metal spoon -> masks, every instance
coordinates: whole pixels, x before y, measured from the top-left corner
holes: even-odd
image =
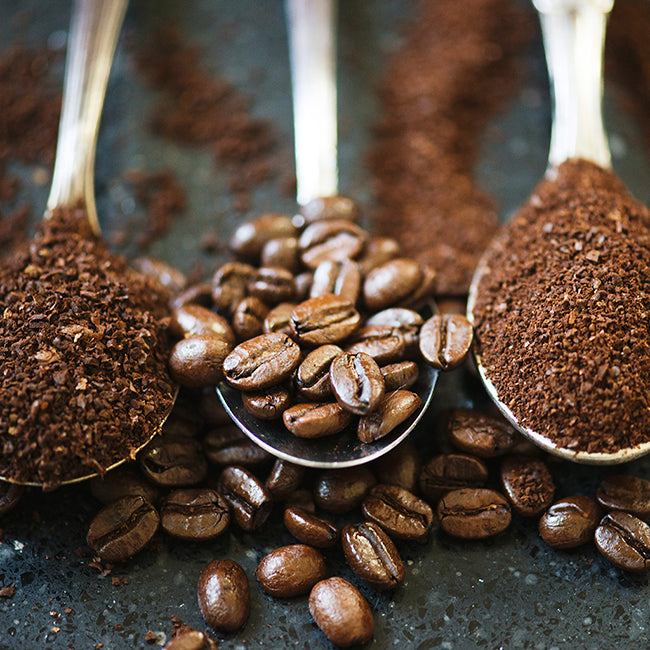
[[[335,38],[336,4],[331,0],[286,0],[292,79],[297,187],[297,201],[302,206],[315,198],[336,195],[338,189],[337,138],[336,51]],[[354,430],[347,430],[340,434],[314,440],[305,440],[292,435],[281,422],[264,422],[253,417],[243,406],[240,393],[223,382],[218,386],[218,392],[225,409],[243,432],[259,445],[277,457],[305,466],[327,468],[342,468],[361,464],[377,458],[397,446],[413,429],[429,406],[439,372],[424,363],[419,363],[419,380],[411,389],[421,397],[422,405],[418,413],[387,435],[370,444],[360,443]]]
[[[611,158],[602,118],[602,66],[606,24],[614,0],[532,0],[540,15],[548,69],[554,97],[552,134],[546,176],[552,179],[559,165],[569,158],[582,158],[593,162],[604,168],[611,168]],[[650,442],[609,453],[583,452],[560,447],[543,434],[522,425],[508,407],[502,402],[476,348],[475,358],[480,376],[488,393],[507,420],[534,443],[550,453],[578,463],[605,465],[630,461],[650,452]],[[499,240],[497,235],[478,264],[470,289],[467,310],[468,317],[473,323],[473,313],[481,280],[489,270],[487,259]]]

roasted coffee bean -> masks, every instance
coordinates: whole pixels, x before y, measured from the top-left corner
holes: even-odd
[[[400,256],[401,251],[399,243],[395,239],[384,237],[375,237],[368,241],[362,254],[358,259],[363,276],[366,276],[373,269],[391,260]]]
[[[406,353],[410,355],[418,351],[419,337],[420,329],[424,323],[424,319],[417,311],[410,309],[397,307],[393,307],[378,312],[367,319],[366,325],[379,325],[388,326],[400,330],[404,336],[406,347]]]
[[[185,289],[187,285],[187,278],[180,270],[172,266],[161,260],[147,257],[138,257],[131,262],[131,266],[140,273],[153,279],[167,289],[174,295]]]
[[[194,485],[202,481],[207,476],[207,463],[200,442],[194,439],[182,436],[167,435],[154,438],[140,453],[138,457],[140,466],[146,477],[156,485],[163,487],[177,487]]]
[[[638,518],[628,513],[617,511],[613,511],[604,516],[596,529],[594,536],[596,546],[602,555],[611,562],[623,569],[630,571],[642,571],[650,568],[650,526]]]
[[[317,401],[331,399],[332,393],[329,372],[332,361],[344,351],[339,346],[332,344],[320,346],[308,353],[298,368],[295,379],[296,386],[302,395],[308,399]]]
[[[490,416],[477,410],[469,409],[457,409],[447,413],[446,427],[450,443],[460,450],[484,458],[490,458],[502,455],[511,450],[518,442],[520,437],[514,429],[504,421]]]
[[[250,590],[247,577],[242,567],[237,563],[228,559],[219,559],[211,562],[203,569],[199,577],[197,589],[199,610],[207,625],[217,630],[228,632],[234,632],[241,628],[247,621],[250,611]]]
[[[244,340],[256,337],[263,333],[263,329],[264,321],[269,311],[268,306],[256,296],[249,296],[237,304],[232,317],[232,326],[235,332],[240,339]]]
[[[317,476],[314,488],[314,499],[317,506],[325,511],[337,514],[345,513],[353,510],[359,506],[369,491],[376,483],[375,477],[366,466],[355,467],[335,470],[326,470]]]
[[[231,514],[238,526],[244,530],[250,532],[256,530],[262,526],[270,514],[272,505],[272,496],[266,487],[250,471],[241,467],[233,466],[224,469],[218,480],[217,489],[225,498],[231,509]]]
[[[412,492],[414,491],[420,474],[421,462],[421,452],[411,442],[403,442],[393,450],[382,456],[372,464],[372,470],[377,477],[379,483],[385,484],[398,485]]]
[[[298,302],[306,300],[309,296],[313,279],[313,274],[310,270],[300,273],[295,276],[296,290],[296,298]]]
[[[151,540],[158,528],[160,522],[158,514],[154,507],[141,496],[125,496],[105,506],[100,511],[91,522],[87,535],[88,546],[92,549],[106,562],[118,562],[128,559],[140,551]]]
[[[296,490],[286,497],[285,502],[286,508],[297,508],[312,514],[316,512],[316,508],[312,491],[305,488],[301,488]]]
[[[354,223],[344,220],[328,220],[313,223],[305,228],[299,237],[299,245],[303,264],[310,269],[316,269],[321,262],[329,260],[334,261],[352,260],[361,254],[369,235]]]
[[[626,475],[613,475],[603,479],[597,491],[596,497],[599,503],[607,510],[619,510],[627,512],[641,519],[646,520],[650,519],[650,481],[637,477]]]
[[[333,577],[315,584],[309,596],[309,611],[314,620],[330,642],[341,647],[347,647],[361,645],[370,641],[374,633],[374,622],[370,606],[359,590],[345,579],[338,577]]]
[[[212,286],[211,282],[202,282],[188,287],[175,295],[170,301],[169,305],[172,310],[176,310],[188,305],[199,305],[206,308],[212,308]]]
[[[500,477],[502,486],[507,497],[514,509],[522,516],[536,516],[541,514],[551,505],[555,490],[553,479],[548,469],[543,461],[536,458],[524,456],[509,456],[502,461],[500,469]]]
[[[88,484],[93,496],[103,504],[108,504],[126,496],[141,496],[150,503],[154,504],[158,501],[159,490],[147,480],[130,465],[117,467],[109,472],[103,477],[97,476],[91,479]],[[0,504],[0,514],[2,514],[2,508]]]
[[[257,263],[264,246],[270,240],[287,237],[296,237],[298,230],[294,224],[291,216],[277,213],[269,213],[243,223],[237,228],[230,241],[230,249],[241,259]]]
[[[290,407],[284,411],[282,415],[285,427],[294,435],[301,438],[318,438],[335,434],[340,432],[348,426],[351,420],[351,414],[342,408],[338,403],[301,403]]]
[[[419,479],[419,486],[423,495],[432,502],[436,502],[445,494],[453,490],[461,488],[479,488],[484,486],[488,477],[488,469],[484,462],[475,457],[462,454],[442,454],[434,457],[423,467]]]
[[[349,524],[342,530],[341,537],[343,551],[347,562],[354,572],[366,582],[377,589],[384,590],[393,589],[403,582],[406,572],[404,564],[393,542],[380,526],[373,522],[369,521],[356,524]]]
[[[361,442],[368,443],[375,441],[388,434],[396,427],[404,422],[418,410],[422,403],[421,399],[417,394],[410,391],[402,389],[385,394],[374,411],[360,418],[357,431],[358,438]]]
[[[419,369],[417,364],[413,361],[404,361],[382,366],[380,369],[384,378],[386,392],[392,392],[401,389],[409,388],[415,384],[419,376]]]
[[[216,642],[202,632],[194,629],[189,629],[180,632],[166,643],[162,650],[218,650]]]
[[[264,320],[263,327],[263,333],[280,333],[290,335],[291,333],[290,319],[296,304],[294,303],[281,303],[270,310]]]
[[[539,532],[543,540],[552,547],[561,549],[577,547],[592,540],[596,528],[602,516],[601,509],[594,500],[586,496],[575,496],[563,499],[555,503],[544,513],[539,522]]]
[[[360,215],[360,211],[358,203],[348,196],[340,195],[335,195],[326,197],[319,197],[311,200],[300,208],[300,215],[297,221],[303,225],[308,225],[317,221],[336,220],[342,219],[355,222],[359,221]]]
[[[243,342],[234,348],[223,361],[223,370],[226,381],[236,388],[246,391],[258,390],[279,384],[289,377],[298,366],[301,359],[301,354],[299,346],[285,334],[277,333],[267,333]]]
[[[328,294],[308,299],[295,307],[290,318],[290,324],[293,335],[299,343],[314,347],[341,341],[349,336],[358,328],[361,318],[353,304],[334,294]]]
[[[296,288],[293,274],[289,271],[281,267],[259,267],[249,281],[248,290],[249,294],[256,297],[268,305],[276,305],[280,303],[294,300],[296,295]]]
[[[205,488],[201,489],[182,489],[171,492],[164,500],[160,509],[161,526],[169,535],[190,541],[202,541],[212,539],[223,533],[228,527],[230,518],[228,504],[224,497],[219,494],[216,490]]]
[[[424,267],[417,261],[406,258],[394,258],[371,270],[365,278],[363,286],[363,296],[366,307],[372,311],[379,311],[389,307],[413,303],[414,296],[419,296],[422,284],[425,280]]]
[[[360,294],[362,278],[359,265],[352,260],[334,261],[328,260],[323,262],[315,269],[310,290],[310,297],[315,297],[327,294],[335,294],[355,305],[357,304]]]
[[[271,493],[275,501],[283,500],[298,489],[303,479],[305,471],[304,467],[279,458],[275,462],[266,481],[266,487]]]
[[[270,595],[278,597],[290,597],[307,594],[315,584],[326,577],[327,573],[324,559],[321,553],[313,547],[302,544],[295,544],[276,549],[264,557],[256,568],[256,577],[264,592]]]
[[[265,243],[260,256],[261,265],[264,267],[279,267],[284,268],[294,274],[299,272],[301,267],[298,240],[296,237],[282,237],[269,240]]]
[[[173,311],[170,323],[169,330],[173,337],[182,338],[197,335],[216,335],[229,342],[232,347],[235,343],[235,337],[232,328],[226,319],[207,308],[203,306],[195,304],[189,304],[178,308]]]
[[[399,486],[380,484],[372,488],[362,504],[362,511],[365,517],[378,524],[391,536],[399,539],[416,540],[422,540],[426,538],[434,518],[433,511],[429,505],[409,491]]]
[[[292,506],[285,509],[283,518],[284,524],[288,531],[301,542],[317,548],[328,548],[333,546],[339,538],[339,529],[330,521],[298,507]]]
[[[441,527],[445,532],[453,536],[466,539],[479,539],[498,534],[507,528],[510,524],[512,516],[509,505],[505,497],[496,491],[488,489],[461,488],[450,492],[443,496],[438,503],[437,512]]]
[[[0,482],[0,517],[11,511],[18,503],[24,492],[24,486],[6,482]]]
[[[421,353],[425,361],[432,367],[442,370],[451,370],[461,365],[469,353],[473,338],[473,327],[466,317],[460,314],[445,315],[434,315],[425,322],[420,330],[419,343]]]
[[[225,339],[216,335],[195,335],[178,341],[172,348],[169,360],[169,368],[171,377],[179,384],[186,387],[204,387],[218,384],[223,378],[223,364],[224,360],[232,350],[232,345]]]
[[[354,353],[363,352],[373,357],[379,365],[383,365],[400,361],[405,358],[407,348],[404,333],[399,329],[386,325],[367,325],[358,329],[350,339],[350,344],[345,348],[345,352]]]
[[[236,307],[248,294],[248,288],[250,280],[255,274],[256,269],[251,265],[238,262],[228,262],[218,269],[213,278],[212,285],[212,298],[214,306],[221,312],[228,315],[232,315]]]
[[[247,411],[257,418],[264,420],[272,420],[281,418],[283,413],[291,405],[291,394],[288,388],[283,385],[267,388],[261,391],[242,393],[242,402]]]
[[[336,357],[330,365],[329,374],[331,387],[337,402],[346,410],[359,415],[365,415],[376,409],[384,396],[385,390],[385,382],[379,366],[371,356],[362,352],[357,353],[344,353]]]
[[[203,443],[205,456],[212,464],[225,466],[234,465],[250,468],[255,468],[271,460],[272,456],[240,431],[238,427],[230,421],[224,425],[209,430],[206,434]]]

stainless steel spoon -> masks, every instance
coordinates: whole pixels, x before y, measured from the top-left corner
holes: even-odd
[[[554,99],[552,133],[546,177],[553,179],[559,165],[569,158],[582,158],[593,162],[604,168],[611,168],[611,158],[602,118],[602,68],[606,23],[614,0],[533,0],[541,21],[547,63]],[[542,433],[523,426],[509,408],[502,401],[476,349],[475,357],[479,373],[488,393],[504,416],[524,435],[541,448],[557,456],[579,463],[604,465],[626,462],[650,453],[650,442],[610,453],[600,453],[577,451],[560,447]],[[481,280],[489,270],[487,262],[490,252],[498,242],[498,234],[478,264],[470,289],[467,310],[468,319],[473,322],[473,313]]]
[[[332,0],[286,0],[292,80],[297,188],[297,201],[302,206],[315,198],[336,195],[338,190],[337,136],[336,49],[335,39],[336,3]],[[327,468],[341,468],[362,464],[377,458],[397,446],[414,428],[430,404],[439,372],[422,362],[419,366],[419,379],[411,389],[421,397],[422,405],[418,413],[384,437],[370,444],[360,443],[354,430],[347,430],[340,434],[313,440],[301,439],[290,433],[281,422],[267,422],[256,419],[243,407],[240,393],[223,382],[218,387],[219,396],[228,413],[246,435],[273,455],[291,462],[305,466]]]

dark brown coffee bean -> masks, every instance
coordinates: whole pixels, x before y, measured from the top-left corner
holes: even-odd
[[[336,220],[344,219],[350,221],[357,222],[360,217],[360,210],[357,202],[348,196],[340,195],[333,196],[314,198],[301,207],[299,222],[304,225],[308,225],[317,221]]]
[[[228,262],[218,269],[213,278],[212,287],[212,297],[214,306],[221,312],[228,315],[232,315],[236,307],[248,294],[248,288],[251,278],[255,275],[256,269],[251,265],[238,262]]]
[[[202,481],[207,476],[207,463],[200,442],[189,437],[168,435],[155,437],[140,453],[138,457],[140,466],[146,477],[156,485],[163,487],[178,487],[194,485]]]
[[[604,478],[598,488],[596,496],[599,503],[607,510],[619,510],[627,512],[641,519],[646,520],[650,519],[650,481],[637,477],[626,475],[615,475]]]
[[[256,297],[268,305],[276,305],[283,302],[288,302],[294,300],[296,295],[296,288],[293,274],[289,271],[281,267],[259,267],[249,281],[248,290],[249,294]]]
[[[304,467],[279,458],[275,462],[266,481],[266,487],[271,493],[275,501],[283,500],[296,491],[299,487],[303,479],[305,471]]]
[[[396,427],[404,422],[418,410],[422,403],[421,399],[417,394],[410,391],[401,389],[384,395],[379,404],[374,411],[360,418],[357,431],[358,438],[361,442],[370,443],[388,434]]]
[[[171,492],[164,500],[160,509],[161,527],[169,534],[177,538],[193,541],[202,541],[212,539],[223,533],[228,528],[230,517],[228,503],[216,490],[205,488],[201,489],[184,489]]]
[[[360,505],[369,491],[376,483],[375,477],[367,467],[360,466],[335,470],[326,470],[319,474],[316,480],[314,488],[314,499],[317,506],[324,511],[340,514],[352,511]]]
[[[232,316],[232,327],[239,338],[244,340],[256,337],[263,333],[263,329],[264,321],[269,311],[268,306],[256,296],[249,296],[238,303]]]
[[[450,492],[443,496],[438,503],[437,512],[441,527],[445,532],[453,536],[466,539],[479,539],[498,534],[507,528],[511,521],[511,512],[506,498],[498,492],[488,489],[461,488]]]
[[[281,418],[283,413],[291,405],[291,394],[289,390],[285,385],[269,387],[261,391],[242,393],[242,402],[247,411],[257,418],[264,420],[273,420]]]
[[[363,352],[373,357],[379,365],[383,365],[403,360],[407,351],[406,340],[401,330],[387,325],[367,325],[358,329],[350,339],[350,344],[345,348],[345,352],[354,353]]]
[[[374,634],[374,622],[370,606],[359,590],[345,579],[338,577],[333,577],[315,584],[309,596],[309,611],[314,620],[330,642],[341,647],[347,647],[365,644],[371,640]]]
[[[312,514],[316,512],[316,508],[312,491],[304,488],[296,490],[286,497],[285,502],[285,506],[288,508],[297,508]]]
[[[356,574],[373,587],[382,590],[394,589],[403,582],[406,572],[404,564],[393,542],[380,526],[371,521],[354,524],[347,524],[341,534],[341,538],[344,555],[348,564]]]
[[[0,482],[0,517],[14,509],[14,508],[20,500],[24,492],[24,486],[6,482]]]
[[[327,573],[324,558],[318,550],[303,544],[295,544],[276,549],[264,557],[256,568],[256,577],[264,592],[270,595],[284,598],[307,594],[315,584],[326,577]]]
[[[147,480],[130,465],[116,468],[107,473],[104,477],[97,476],[91,479],[88,484],[94,497],[103,504],[111,503],[125,496],[141,496],[150,503],[154,504],[158,501],[159,490]],[[2,514],[1,505],[0,506],[0,514]],[[2,501],[0,497],[0,505]]]
[[[379,311],[394,306],[410,302],[418,293],[425,278],[422,265],[414,260],[406,258],[395,258],[371,270],[366,277],[363,286],[363,296],[366,307],[372,311]]]
[[[192,629],[180,631],[166,643],[162,650],[218,650],[218,647],[212,639],[202,632]]]
[[[240,258],[254,263],[259,262],[259,258],[265,244],[270,240],[287,237],[295,237],[298,231],[289,215],[270,213],[259,216],[255,219],[243,223],[237,228],[230,241],[230,249]]]
[[[299,273],[301,266],[298,239],[295,237],[282,237],[269,240],[265,243],[261,253],[260,259],[262,267],[279,267],[284,268],[294,274]]]
[[[282,415],[285,427],[294,435],[301,438],[318,438],[339,433],[348,426],[351,420],[351,414],[342,408],[338,403],[300,403],[286,409]]]
[[[409,491],[399,486],[379,484],[372,488],[362,504],[362,511],[365,517],[378,524],[391,536],[399,539],[414,540],[422,540],[426,538],[434,518],[433,511],[429,505]]]
[[[344,353],[336,357],[330,365],[329,374],[331,387],[337,402],[346,410],[359,415],[365,415],[376,409],[384,396],[385,388],[384,378],[376,361],[368,354],[361,352],[357,353]]]
[[[173,311],[170,323],[169,330],[173,337],[182,338],[197,335],[216,335],[229,342],[232,346],[235,342],[235,337],[232,328],[226,319],[207,308],[203,306],[195,304],[189,304],[178,308]]]
[[[144,548],[154,535],[159,525],[159,516],[154,507],[141,496],[125,496],[112,503],[105,506],[95,517],[90,524],[87,536],[87,544],[106,562],[118,562],[128,559]]]
[[[485,464],[478,458],[462,454],[444,454],[433,457],[422,469],[419,479],[419,484],[422,494],[432,502],[436,502],[445,494],[453,490],[461,488],[477,488],[485,486],[488,476],[488,470]]]
[[[395,239],[383,237],[375,237],[368,241],[362,254],[358,259],[363,276],[367,276],[371,270],[395,258],[399,257],[401,253],[401,249],[399,244]]]
[[[446,428],[451,444],[462,451],[484,458],[490,458],[502,455],[511,450],[518,442],[520,437],[514,429],[504,421],[490,416],[477,410],[467,409],[458,409],[449,412],[446,419]]]
[[[246,391],[258,390],[279,384],[288,378],[299,365],[301,358],[301,354],[299,346],[285,334],[277,333],[267,333],[243,342],[234,348],[223,361],[223,370],[226,381],[236,388]]]
[[[463,316],[459,314],[448,315],[434,315],[425,322],[420,331],[419,340],[420,351],[425,361],[432,367],[442,370],[450,370],[459,366],[463,363],[469,352],[473,338],[473,329],[470,322]]]
[[[310,297],[315,297],[327,294],[335,294],[355,305],[357,304],[360,294],[362,277],[359,265],[352,260],[334,261],[327,260],[321,263],[314,272],[310,292]]]
[[[297,507],[287,507],[284,512],[283,520],[285,526],[289,532],[301,542],[317,548],[328,548],[333,546],[339,538],[339,530],[333,523],[326,519],[319,517],[312,513]]]
[[[293,335],[300,343],[313,347],[341,341],[349,336],[358,328],[361,318],[353,304],[333,294],[328,294],[308,299],[295,307],[290,318],[290,324]]]
[[[623,569],[630,571],[643,571],[650,568],[650,526],[638,518],[628,513],[618,511],[614,511],[604,516],[596,529],[594,536],[596,546],[603,556],[616,565]]]
[[[138,257],[131,262],[131,266],[140,273],[153,279],[170,291],[171,294],[176,294],[185,289],[187,285],[187,278],[180,270],[158,259],[143,257]]]
[[[263,323],[263,333],[279,333],[291,335],[290,319],[296,304],[294,303],[281,303],[269,311]]]
[[[202,418],[204,418],[205,422],[211,425],[220,426],[232,423],[232,421],[222,404],[219,397],[214,388],[206,388],[201,394],[198,405],[198,411]]]
[[[234,632],[241,628],[247,621],[250,611],[250,590],[247,577],[241,566],[232,560],[224,559],[211,561],[201,572],[197,585],[199,610],[207,625],[217,630],[228,632]]]
[[[539,532],[543,540],[552,547],[561,549],[577,547],[592,540],[596,528],[602,516],[602,511],[594,500],[586,496],[576,496],[563,499],[555,503],[544,513],[539,522]]]
[[[543,461],[532,457],[522,456],[510,456],[502,461],[500,469],[500,477],[502,486],[507,497],[514,509],[522,516],[537,516],[542,513],[551,505],[555,491],[555,486],[551,474]]]
[[[414,444],[406,441],[403,442],[393,450],[384,455],[372,464],[372,469],[380,483],[385,484],[398,485],[412,492],[414,491],[420,474],[422,452],[416,448]]]
[[[402,361],[380,367],[384,379],[386,392],[392,392],[401,389],[409,388],[415,384],[419,376],[419,369],[417,364],[413,361]]]
[[[196,335],[178,341],[173,347],[169,359],[169,368],[172,379],[181,385],[187,387],[204,387],[218,384],[223,378],[223,362],[232,349],[232,345],[225,339],[216,335]]]
[[[232,516],[240,528],[249,532],[259,529],[265,522],[271,512],[272,502],[271,492],[249,471],[243,467],[232,466],[224,469],[218,479],[217,490],[223,495],[230,506]]]
[[[179,309],[190,304],[197,305],[207,308],[212,308],[212,286],[211,282],[202,282],[188,287],[177,294],[171,300],[169,305],[172,310]]]
[[[328,220],[313,223],[305,228],[299,238],[299,245],[303,264],[310,269],[316,269],[321,262],[329,260],[334,261],[352,260],[361,254],[369,235],[354,223],[344,220]]]
[[[321,346],[311,351],[304,359],[298,368],[295,379],[295,383],[301,394],[308,399],[318,401],[331,399],[332,394],[329,371],[332,361],[344,351],[337,345],[330,344]]]
[[[225,466],[234,465],[250,468],[255,468],[271,460],[272,456],[240,431],[238,427],[230,421],[224,425],[209,430],[205,436],[203,443],[205,456],[212,464]]]

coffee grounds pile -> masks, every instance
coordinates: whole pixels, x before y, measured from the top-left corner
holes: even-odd
[[[376,142],[369,155],[369,166],[374,177],[377,208],[373,215],[376,230],[381,234],[399,239],[407,254],[434,265],[437,273],[437,293],[461,295],[467,292],[478,257],[499,225],[492,199],[473,181],[473,170],[479,150],[481,135],[489,119],[502,108],[518,86],[521,61],[519,56],[533,34],[529,14],[524,13],[509,0],[439,0],[420,3],[416,18],[408,29],[404,45],[389,62],[379,91],[384,116],[376,129]]]
[[[171,405],[174,389],[167,373],[166,295],[160,286],[128,269],[125,260],[112,256],[94,235],[80,210],[57,209],[41,223],[34,239],[18,248],[0,269],[0,375],[2,400],[0,404],[0,476],[41,483],[49,490],[65,479],[101,472],[142,445]]]
[[[530,200],[503,230],[498,245],[491,254],[474,309],[475,337],[484,366],[501,399],[524,425],[540,433],[565,449],[592,452],[611,452],[647,441],[650,436],[650,273],[650,212],[628,194],[621,181],[612,173],[583,160],[566,161],[559,169],[556,180],[543,180]]]

